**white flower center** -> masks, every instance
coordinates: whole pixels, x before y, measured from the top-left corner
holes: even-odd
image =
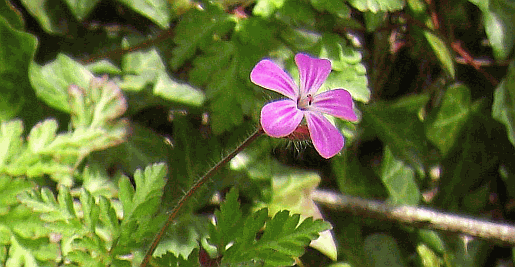
[[[312,103],[313,99],[313,96],[310,94],[308,94],[308,95],[304,97],[300,97],[297,102],[297,105],[299,109],[304,110],[308,108]]]

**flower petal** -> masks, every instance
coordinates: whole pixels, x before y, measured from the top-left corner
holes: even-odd
[[[300,76],[300,91],[302,96],[306,96],[308,94],[314,95],[325,81],[331,71],[331,64],[329,60],[323,59],[313,58],[307,55],[299,53],[295,57],[295,61],[298,67]]]
[[[298,88],[292,78],[278,66],[270,60],[262,60],[252,69],[250,76],[251,81],[255,84],[270,90],[280,93],[289,98],[296,100],[298,96]]]
[[[334,116],[343,119],[350,121],[356,121],[357,117],[353,109],[353,101],[350,93],[343,89],[335,89],[321,93],[314,96],[310,109],[316,111]]]
[[[320,113],[308,111],[304,113],[310,133],[311,138],[315,148],[321,156],[327,159],[332,157],[341,151],[344,145],[344,139],[338,129],[333,125]]]
[[[295,101],[287,99],[285,100],[281,100],[269,103],[262,108],[260,121],[264,131],[268,135],[272,137],[283,137],[288,135],[292,133],[300,123],[303,117],[303,112],[297,109]]]

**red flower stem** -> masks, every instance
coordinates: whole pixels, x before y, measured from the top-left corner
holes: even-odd
[[[152,257],[152,255],[159,243],[161,239],[164,235],[167,229],[172,223],[175,220],[181,209],[185,204],[199,188],[207,182],[218,170],[224,166],[240,152],[245,148],[251,143],[264,133],[263,129],[260,127],[240,145],[231,153],[225,157],[213,167],[191,187],[181,199],[171,212],[167,220],[158,233],[155,237],[142,262],[140,267],[146,267],[149,263]]]

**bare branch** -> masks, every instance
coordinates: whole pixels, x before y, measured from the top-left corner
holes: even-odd
[[[369,200],[365,200],[357,197],[353,197],[322,190],[315,190],[312,194],[312,199],[331,208],[341,210],[368,217],[372,217],[377,219],[393,221],[431,229],[464,234],[501,243],[505,245],[515,245],[515,226],[507,224],[496,223],[484,220],[442,212],[426,208],[410,206],[394,206],[379,201]]]

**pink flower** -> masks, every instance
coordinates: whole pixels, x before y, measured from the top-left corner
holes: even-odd
[[[353,109],[353,102],[350,93],[343,89],[336,89],[317,94],[318,90],[327,78],[331,70],[330,60],[313,58],[304,54],[296,54],[295,60],[300,76],[300,89],[295,83],[291,77],[278,66],[270,60],[262,60],[255,66],[250,75],[251,81],[257,85],[284,95],[289,99],[275,101],[267,104],[262,108],[260,122],[266,134],[272,137],[284,137],[292,134],[305,117],[310,136],[315,148],[323,158],[330,158],[337,154],[344,146],[344,139],[340,132],[323,114],[327,114],[350,121],[356,121],[357,117]]]

